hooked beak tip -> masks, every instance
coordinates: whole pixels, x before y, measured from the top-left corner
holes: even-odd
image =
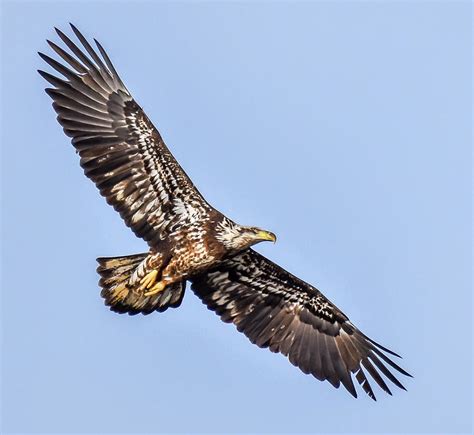
[[[277,238],[275,234],[271,232],[267,231],[260,231],[258,234],[258,238],[263,241],[271,241],[275,243],[276,243]]]

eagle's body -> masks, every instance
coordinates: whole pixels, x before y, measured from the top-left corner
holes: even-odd
[[[106,304],[116,312],[133,314],[160,311],[180,305],[187,281],[191,281],[193,291],[226,322],[231,322],[254,343],[287,356],[294,365],[322,380],[326,379],[337,387],[342,383],[351,394],[356,395],[351,373],[371,397],[375,398],[362,366],[383,390],[390,391],[380,372],[398,387],[404,387],[388,369],[385,364],[404,374],[409,375],[383,353],[396,354],[376,343],[360,332],[341,311],[314,287],[300,280],[250,248],[258,242],[277,239],[272,233],[258,228],[238,225],[208,204],[173,157],[156,129],[126,88],[101,45],[96,41],[101,58],[78,30],[72,26],[87,55],[61,31],[56,31],[72,55],[48,40],[50,46],[67,63],[67,67],[47,56],[40,54],[45,61],[64,76],[66,81],[40,70],[40,74],[54,86],[46,90],[51,97],[60,122],[80,156],[80,163],[85,173],[96,185],[109,204],[113,206],[136,235],[148,243],[148,252],[124,257],[98,258],[100,283]]]

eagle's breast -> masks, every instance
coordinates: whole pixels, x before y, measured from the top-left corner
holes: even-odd
[[[208,214],[205,216],[201,215],[199,219],[188,221],[187,225],[183,225],[176,229],[170,234],[171,248],[171,255],[172,259],[169,265],[174,269],[172,274],[182,276],[185,278],[203,271],[211,267],[221,261],[226,252],[223,244],[216,239],[213,229],[215,224],[212,216]]]

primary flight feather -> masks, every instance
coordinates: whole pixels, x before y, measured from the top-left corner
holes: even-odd
[[[386,355],[399,356],[370,339],[357,329],[346,316],[316,288],[299,279],[253,250],[251,246],[262,241],[276,241],[274,233],[255,227],[241,226],[228,218],[207,203],[169,151],[159,133],[124,85],[104,49],[95,39],[95,50],[74,25],[70,26],[81,44],[81,48],[57,28],[57,34],[69,51],[48,40],[49,45],[64,62],[59,62],[40,52],[41,57],[65,78],[60,78],[43,71],[38,71],[53,87],[46,90],[58,115],[58,120],[80,156],[80,163],[86,176],[94,182],[109,204],[113,206],[136,235],[148,243],[149,252],[129,256],[98,259],[101,293],[110,309],[119,313],[144,314],[179,306],[184,295],[186,280],[200,299],[226,322],[231,322],[255,344],[286,355],[292,364],[321,380],[327,380],[337,388],[341,384],[356,398],[353,376],[371,398],[375,399],[370,377],[385,391],[392,394],[385,379],[401,388],[405,388],[389,369],[411,376]]]

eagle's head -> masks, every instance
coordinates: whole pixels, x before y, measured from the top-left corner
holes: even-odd
[[[247,248],[257,243],[264,241],[269,241],[276,242],[276,238],[275,234],[257,227],[242,226],[235,223],[226,218],[218,224],[216,230],[216,238],[223,243],[228,250],[234,250],[239,251]]]

